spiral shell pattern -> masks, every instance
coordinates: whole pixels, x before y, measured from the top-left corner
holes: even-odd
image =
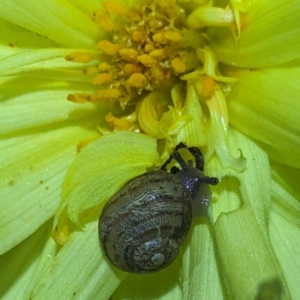
[[[125,271],[135,273],[148,273],[157,271],[164,268],[170,264],[176,257],[182,244],[187,236],[192,220],[192,199],[190,194],[180,179],[173,175],[164,171],[151,171],[135,178],[130,181],[122,188],[106,203],[99,220],[99,233],[101,245],[106,255],[113,265]]]

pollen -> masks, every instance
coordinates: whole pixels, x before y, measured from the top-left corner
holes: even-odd
[[[98,90],[96,93],[96,97],[99,99],[115,99],[120,97],[121,95],[121,91],[117,89],[105,89],[101,90]]]
[[[105,1],[102,5],[103,9],[95,12],[91,18],[98,26],[107,33],[106,38],[97,42],[96,47],[100,52],[99,57],[101,58],[92,82],[99,89],[92,95],[75,94],[69,95],[68,100],[80,103],[85,101],[90,102],[95,102],[103,100],[112,102],[119,101],[121,109],[130,103],[135,103],[138,96],[166,86],[166,82],[171,82],[175,79],[180,80],[178,75],[184,75],[188,70],[187,63],[182,57],[182,53],[196,51],[190,46],[183,46],[184,37],[182,33],[186,31],[184,22],[186,15],[184,9],[177,4],[176,0],[142,0],[137,7],[126,7],[122,4],[115,1]],[[77,54],[67,58],[76,61],[89,62],[96,58]],[[194,69],[197,64],[193,64]]]
[[[186,69],[185,64],[182,59],[178,57],[178,58],[173,59],[171,63],[173,69],[176,74],[184,73]]]
[[[211,77],[207,76],[205,76],[203,82],[202,81],[203,87],[203,98],[208,98],[212,96],[215,88],[216,83]]]
[[[81,52],[76,52],[71,54],[67,56],[66,55],[66,60],[70,61],[83,63],[87,63],[91,61],[95,58],[95,55],[89,53]]]
[[[191,73],[199,74],[199,69],[207,66],[205,52],[198,50],[205,48],[205,31],[190,29],[188,25],[189,16],[192,8],[184,4],[187,1],[171,0],[142,0],[137,2],[135,7],[128,7],[116,1],[103,1],[102,9],[93,13],[92,20],[100,26],[103,38],[96,43],[96,48],[99,52],[98,56],[94,54],[74,53],[66,58],[72,61],[91,63],[85,69],[85,73],[93,77],[92,82],[96,90],[89,95],[79,93],[69,95],[67,100],[79,103],[88,102],[96,103],[100,101],[105,101],[112,105],[118,102],[120,108],[124,110],[128,106],[135,107],[138,103],[141,96],[145,97],[150,92],[166,88],[188,78]],[[213,94],[215,81],[209,77],[202,85],[202,94],[209,95]],[[124,122],[118,121],[109,116],[106,120],[116,128],[127,128]]]
[[[98,67],[99,71],[102,72],[103,72],[109,69],[109,64],[108,64],[104,62],[102,64],[101,62],[99,66]]]
[[[177,43],[181,40],[181,34],[178,32],[166,31],[165,34],[165,36],[168,41],[168,42]]]
[[[118,50],[119,50],[120,46],[112,43],[106,40],[103,40],[98,43],[97,43],[96,47],[100,50],[102,50],[105,54],[113,56],[113,55],[117,54]]]
[[[131,36],[131,37],[133,41],[140,44],[144,43],[146,39],[146,35],[143,31],[139,30],[134,30]]]
[[[142,74],[137,73],[132,75],[131,75],[127,82],[132,87],[140,88],[144,88],[146,86],[147,82],[147,78]]]
[[[112,75],[109,73],[100,73],[102,74],[98,74],[95,78],[94,76],[93,83],[95,85],[101,85],[106,84],[112,81]]]
[[[69,94],[67,98],[67,100],[75,103],[81,103],[92,102],[92,103],[96,101],[95,95],[91,95],[82,93],[78,93],[74,94]]]
[[[123,69],[125,77],[128,77],[135,73],[138,73],[140,71],[140,67],[139,69],[136,65],[132,64],[126,64]]]
[[[161,31],[163,32],[159,32],[153,35],[153,40],[158,43],[161,44],[173,43],[177,43],[181,40],[181,36],[179,32],[173,31],[175,32],[169,31]]]
[[[152,51],[148,54],[153,57],[157,60],[162,60],[166,58],[167,56],[164,50],[162,49],[156,49]]]
[[[111,18],[108,13],[101,11],[97,11],[93,16],[93,20],[99,25],[101,29],[108,32],[113,30],[115,28],[115,24]]]
[[[134,124],[126,119],[118,118],[114,116],[110,113],[108,113],[106,117],[106,119],[107,123],[111,125],[115,130],[129,130],[134,127]]]
[[[134,49],[128,48],[123,48],[125,49],[121,49],[119,52],[120,57],[125,61],[130,62],[136,62],[138,54],[138,51]]]
[[[150,68],[156,64],[156,60],[152,57],[150,55],[144,54],[138,57],[138,61],[144,65],[146,67]]]
[[[105,10],[109,13],[113,13],[119,15],[125,15],[127,13],[127,9],[122,4],[115,2],[105,2],[102,4]]]

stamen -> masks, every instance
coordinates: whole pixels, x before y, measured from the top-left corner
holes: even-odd
[[[107,89],[105,90],[100,90],[96,91],[96,98],[100,100],[103,99],[116,99],[120,97],[121,96],[121,92],[117,89]]]
[[[96,98],[95,95],[91,95],[82,93],[78,93],[76,94],[72,94],[68,95],[67,100],[76,103],[83,103],[90,102],[94,103],[96,102]]]
[[[108,13],[113,13],[119,15],[125,15],[127,13],[127,9],[122,4],[115,2],[111,2],[107,1],[109,2],[103,2],[103,6]]]
[[[139,73],[141,71],[140,68],[139,69],[136,65],[130,64],[126,64],[123,69],[125,77],[130,77],[131,75],[135,73]]]
[[[118,53],[122,59],[127,62],[129,62],[136,63],[136,62],[138,55],[138,51],[133,49],[128,48],[124,48],[120,50],[119,51]]]
[[[79,93],[69,95],[68,100],[76,103],[107,101],[112,104],[119,102],[120,109],[125,109],[127,105],[134,105],[127,112],[142,112],[147,115],[148,108],[144,109],[145,105],[153,97],[147,98],[149,91],[165,90],[181,81],[188,81],[193,85],[198,96],[205,101],[213,96],[217,85],[233,83],[234,79],[222,76],[218,69],[218,61],[210,49],[205,46],[205,26],[212,26],[236,27],[234,14],[230,8],[225,9],[204,4],[191,12],[187,17],[185,9],[193,9],[188,5],[179,5],[186,1],[172,0],[142,0],[138,8],[129,8],[117,2],[111,1],[103,1],[103,10],[93,13],[93,19],[107,34],[107,39],[100,40],[96,45],[100,53],[96,55],[92,53],[74,53],[65,59],[86,63],[101,57],[101,61],[98,65],[88,66],[84,69],[85,74],[94,75],[92,83],[100,89],[89,95]],[[156,137],[171,139],[169,132],[178,132],[179,125],[169,124],[179,118],[172,106],[164,105],[164,109],[172,112],[169,116],[164,118],[165,110],[158,112],[158,106],[151,106],[153,117],[158,125],[154,128],[144,122],[137,116],[136,120],[137,124],[133,126],[109,114],[105,120],[115,129],[142,128],[146,134],[149,126]],[[182,115],[181,125],[189,121]],[[138,100],[148,98],[144,105]],[[160,128],[163,123],[164,129]]]
[[[103,74],[98,74],[93,80],[93,84],[96,85],[100,85],[104,84],[109,83],[112,81],[112,75],[108,73],[101,73]]]
[[[156,49],[152,51],[148,54],[157,60],[162,60],[166,58],[167,56],[164,50],[165,49]]]
[[[104,62],[102,63],[98,66],[98,68],[100,72],[103,72],[109,69],[110,65],[109,67],[109,64],[108,64]]]
[[[156,60],[152,57],[150,55],[144,54],[138,57],[138,61],[142,63],[145,66],[149,68],[155,65],[156,64]]]
[[[118,118],[114,117],[111,113],[108,113],[106,117],[106,120],[111,126],[112,127],[118,130],[128,130],[134,127],[134,124],[131,122],[125,119]]]
[[[106,40],[101,40],[103,41],[98,42],[96,46],[99,50],[103,51],[106,54],[112,56],[116,54],[117,54],[118,50],[120,49],[120,45],[117,45],[110,42]]]
[[[131,37],[133,41],[140,44],[144,43],[146,39],[146,35],[143,31],[139,30],[135,30],[134,32],[133,30]]]
[[[107,13],[102,11],[96,11],[93,16],[93,20],[99,25],[102,30],[109,32],[115,29],[115,24],[113,21]]]
[[[127,81],[128,84],[132,87],[140,88],[144,88],[147,84],[147,79],[144,75],[137,73],[130,76],[130,77]]]
[[[173,69],[176,75],[177,74],[184,73],[186,69],[185,64],[182,60],[181,58],[176,58],[172,60],[171,64]]]
[[[71,54],[70,54],[65,57],[66,60],[76,62],[84,63],[88,63],[97,57],[95,56],[97,55],[85,52],[76,52]]]

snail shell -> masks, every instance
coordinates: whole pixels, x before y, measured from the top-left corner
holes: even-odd
[[[188,165],[182,158],[176,148],[172,155],[160,170],[148,172],[133,179],[126,184],[108,201],[104,207],[99,220],[99,236],[102,249],[112,264],[124,271],[141,274],[154,272],[162,269],[169,265],[176,257],[188,233],[193,217],[206,213],[210,200],[210,192],[207,184],[217,184],[219,179],[206,177],[203,173],[203,158],[197,147],[187,148],[194,156],[196,160],[196,169],[189,160]],[[177,168],[171,173],[166,172],[166,167],[173,158],[180,164],[182,171]]]
[[[192,201],[191,196],[180,179],[172,174],[160,170],[146,173],[131,180],[118,192],[117,192],[105,206],[100,217],[99,228],[100,240],[105,253],[111,262],[117,267],[127,272],[140,273],[147,273],[159,270],[169,265],[176,257],[182,244],[187,236],[192,220]]]

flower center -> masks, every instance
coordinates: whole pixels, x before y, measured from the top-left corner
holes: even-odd
[[[168,3],[164,6],[154,1],[145,4],[141,9],[124,11],[123,22],[119,22],[114,25],[114,31],[112,42],[105,40],[100,41],[97,46],[106,56],[107,63],[100,64],[99,69],[99,73],[94,79],[94,84],[101,85],[104,89],[97,95],[100,99],[105,97],[108,92],[112,98],[118,98],[122,106],[126,105],[128,101],[133,100],[144,91],[151,91],[158,88],[174,76],[185,73],[189,68],[189,60],[193,59],[191,52],[185,51],[181,44],[182,36],[178,28],[182,26],[185,16],[184,11],[178,7],[175,3]]]
[[[170,134],[175,134],[180,130],[176,124],[183,126],[188,122],[190,117],[183,112],[184,100],[177,100],[163,93],[176,87],[179,82],[186,81],[193,85],[199,97],[204,99],[211,98],[216,90],[216,82],[227,83],[232,79],[221,76],[217,67],[218,63],[213,54],[206,45],[206,38],[205,31],[208,26],[221,26],[236,29],[234,14],[230,8],[223,9],[206,4],[199,4],[184,0],[143,0],[138,7],[128,8],[117,2],[103,2],[103,11],[98,11],[93,14],[93,19],[105,33],[105,37],[96,44],[100,55],[81,53],[70,54],[66,59],[86,63],[96,59],[100,61],[96,66],[86,68],[86,73],[94,75],[92,81],[96,88],[93,94],[70,94],[67,99],[74,102],[88,102],[97,103],[101,101],[107,101],[113,104],[119,103],[122,113],[111,110],[117,117],[110,113],[106,116],[106,121],[116,130],[125,129],[142,131],[159,139],[164,138],[171,140]],[[155,124],[156,128],[152,126],[156,121],[161,124]],[[224,115],[223,119],[227,118],[225,110]]]
[[[103,4],[105,11],[99,11],[94,14],[93,18],[108,35],[108,39],[102,40],[97,43],[97,48],[103,52],[103,62],[99,66],[93,81],[99,88],[92,97],[86,97],[82,95],[70,95],[68,99],[79,103],[78,97],[85,98],[86,101],[96,102],[104,99],[118,100],[123,108],[130,101],[132,102],[145,91],[151,91],[165,87],[177,77],[188,72],[199,64],[193,49],[201,44],[201,34],[192,41],[191,31],[184,29],[186,25],[186,14],[184,9],[176,4],[176,1],[165,0],[161,1],[153,0],[147,0],[140,8],[128,9],[118,3],[112,2],[107,2]]]

